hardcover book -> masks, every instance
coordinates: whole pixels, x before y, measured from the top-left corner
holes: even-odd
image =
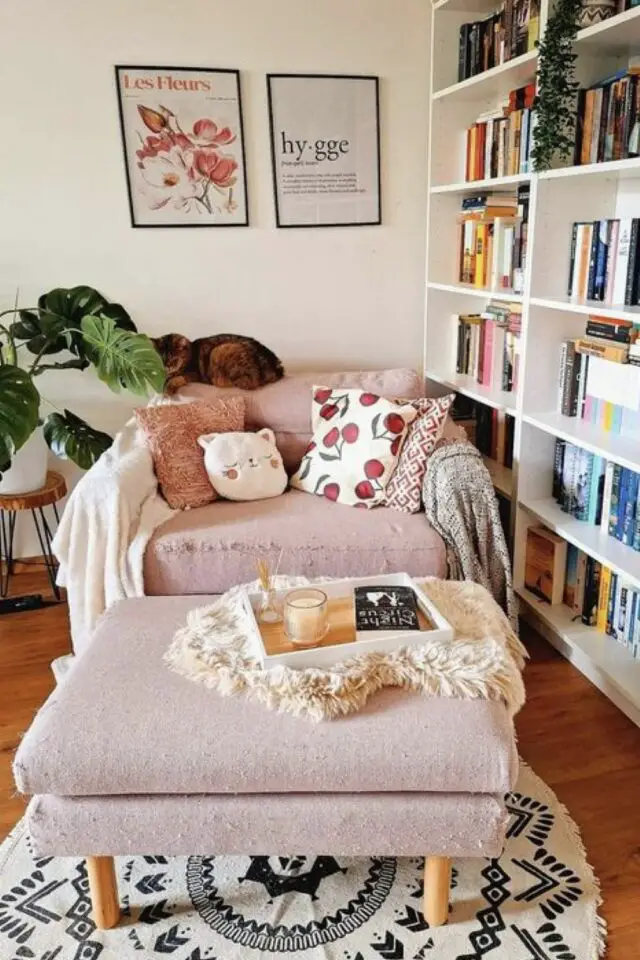
[[[559,536],[541,526],[528,528],[527,535],[525,570],[525,587],[541,599],[551,604],[562,603],[567,555],[567,543]]]
[[[411,587],[378,585],[354,588],[356,631],[395,630],[419,630],[418,610],[415,593]]]

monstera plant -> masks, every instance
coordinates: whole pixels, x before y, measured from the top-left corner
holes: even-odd
[[[83,370],[91,366],[103,382],[115,393],[123,388],[143,397],[150,391],[162,391],[165,378],[162,360],[148,337],[139,333],[129,315],[120,304],[109,302],[94,289],[87,286],[79,286],[68,289],[56,288],[41,296],[36,307],[28,309],[13,309],[0,312],[0,476],[9,469],[16,454],[37,429],[42,426],[45,439],[52,452],[87,470],[111,444],[112,437],[94,428],[69,410],[47,409],[48,402],[38,390],[38,377],[48,370]]]

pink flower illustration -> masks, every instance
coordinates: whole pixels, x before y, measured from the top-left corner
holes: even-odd
[[[238,165],[234,158],[223,155],[212,149],[197,149],[194,155],[194,168],[199,175],[221,188],[233,186],[237,179],[234,175]]]
[[[221,153],[219,147],[234,143],[236,136],[228,126],[219,127],[212,118],[202,118],[194,122],[191,135],[184,132],[176,115],[161,104],[158,109],[138,104],[138,112],[144,125],[151,133],[139,134],[140,146],[136,151],[137,163],[143,183],[142,190],[151,209],[160,209],[167,206],[188,213],[197,210],[206,210],[209,214],[226,212],[230,213],[238,207],[233,198],[233,188],[237,180],[238,162],[234,157]],[[215,200],[216,193],[222,195],[222,199]]]
[[[229,127],[219,128],[213,120],[209,119],[199,119],[193,126],[193,139],[197,144],[214,146],[227,145],[233,142],[236,138]]]

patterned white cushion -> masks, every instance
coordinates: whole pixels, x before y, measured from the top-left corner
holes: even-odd
[[[366,508],[378,505],[383,501],[386,485],[395,467],[410,424],[417,417],[417,411],[410,403],[399,404],[372,393],[356,390],[315,386],[313,390],[312,411],[313,438],[306,451],[298,470],[291,479],[291,486],[345,504]]]
[[[385,492],[384,504],[405,513],[416,513],[420,511],[422,487],[428,459],[442,433],[449,409],[454,400],[454,394],[435,399],[423,398],[409,401],[418,413],[418,417],[412,422],[395,471],[391,477]]]

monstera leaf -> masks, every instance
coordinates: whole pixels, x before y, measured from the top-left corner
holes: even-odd
[[[80,362],[76,367],[83,369],[90,365],[86,353],[86,344],[81,331],[82,320],[86,316],[100,316],[112,319],[117,327],[124,330],[135,332],[136,328],[128,313],[120,304],[110,303],[96,290],[87,286],[78,286],[73,288],[55,288],[39,298],[37,311],[20,310],[20,319],[12,325],[11,331],[15,339],[25,341],[27,349],[33,354],[50,355],[68,349],[78,357]]]
[[[13,454],[21,447],[32,434],[38,423],[38,414],[40,398],[38,391],[27,373],[14,365],[7,364],[0,367],[0,475],[10,467]]]
[[[13,338],[17,340],[26,341],[26,347],[32,354],[52,354],[57,353],[67,348],[69,344],[68,338],[63,335],[66,328],[65,320],[50,313],[37,313],[33,311],[23,310],[19,313],[20,319],[11,325],[11,331]]]
[[[107,434],[94,428],[65,408],[64,414],[56,413],[51,414],[46,418],[43,430],[46,442],[53,453],[63,459],[69,459],[83,469],[87,470],[96,462],[103,452],[111,446],[112,438]]]
[[[117,393],[123,386],[135,394],[145,396],[150,389],[161,393],[165,382],[165,372],[162,360],[149,338],[143,335],[119,329],[113,318],[85,316],[82,321],[82,331],[87,357],[94,364],[99,378]]]

